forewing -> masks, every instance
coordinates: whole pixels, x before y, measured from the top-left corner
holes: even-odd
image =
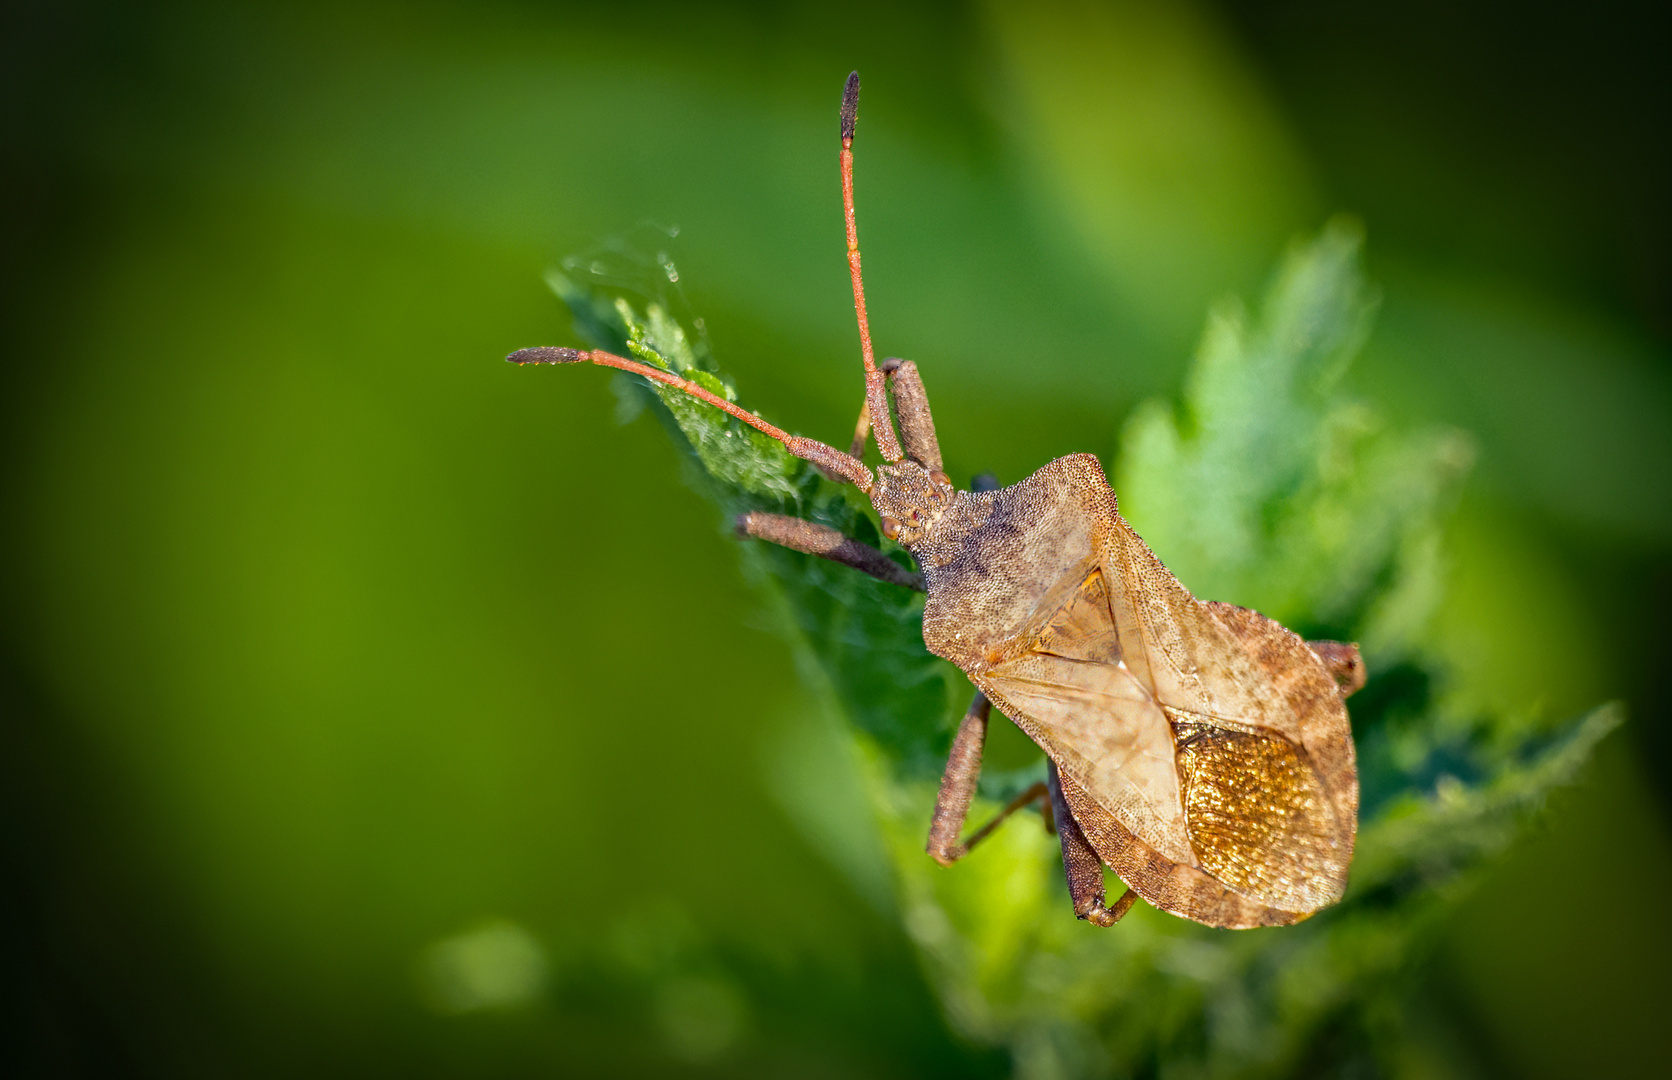
[[[1243,893],[1287,910],[1310,911],[1340,898],[1353,845],[1356,791],[1345,712],[1327,674],[1296,636],[1255,612],[1195,600],[1121,520],[1111,539],[1108,572],[1125,586],[1110,593],[1125,661],[1155,698],[1170,726],[1175,743],[1187,834],[1203,868]]]
[[[1248,725],[1261,725],[1263,709],[1257,689],[1261,684],[1260,675],[1226,629],[1173,577],[1123,519],[1117,518],[1117,527],[1111,531],[1104,569],[1117,584],[1111,599],[1126,662],[1163,705]]]
[[[1128,828],[1168,858],[1188,864],[1196,863],[1186,831],[1172,731],[1160,705],[1122,660],[1103,572],[1094,568],[1053,611],[1048,610],[1022,649],[983,672],[976,681],[1005,712],[1046,748],[1059,767]]]
[[[1047,749],[1065,774],[1105,811],[1162,857],[1203,870],[1242,895],[1277,910],[1311,912],[1340,898],[1353,847],[1352,800],[1336,798],[1298,734],[1317,726],[1319,710],[1339,709],[1338,693],[1317,704],[1298,692],[1324,676],[1276,654],[1293,635],[1255,613],[1195,601],[1118,518],[1106,558],[1078,571],[1045,598],[1029,628],[978,680],[997,703]]]

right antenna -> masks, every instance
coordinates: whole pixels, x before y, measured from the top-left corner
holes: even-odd
[[[863,288],[854,199],[852,146],[855,132],[860,81],[856,70],[848,78],[845,86],[841,111],[841,171],[848,254],[865,374],[865,407],[860,418],[853,445],[853,456],[858,457],[862,452],[867,429],[872,429],[881,455],[889,462],[899,462],[904,455],[889,418],[884,375],[876,368]]]

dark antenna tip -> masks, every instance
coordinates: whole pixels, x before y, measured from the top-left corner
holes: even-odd
[[[851,141],[854,136],[857,117],[857,107],[860,84],[858,72],[854,71],[849,76],[845,86],[841,111],[841,136],[844,141]]]
[[[578,362],[584,356],[579,350],[563,347],[532,347],[517,351],[506,357],[507,361],[521,365],[533,363],[548,363],[552,364]]]

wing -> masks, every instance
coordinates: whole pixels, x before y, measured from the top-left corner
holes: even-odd
[[[1124,660],[1155,697],[1171,728],[1177,756],[1181,801],[1197,865],[1244,894],[1287,911],[1311,912],[1338,899],[1344,889],[1356,831],[1357,787],[1350,730],[1340,696],[1327,670],[1299,637],[1258,613],[1229,604],[1197,602],[1118,516],[1103,566],[1122,586],[1110,592]]]
[[[1134,834],[1145,837],[1155,849],[1175,861],[1193,863],[1169,723],[1157,699],[1121,660],[1122,652],[1102,571],[1094,567],[1032,633],[1024,635],[1023,647],[983,672],[976,681],[983,691],[1047,750],[1060,768]]]
[[[1215,679],[1194,666],[1180,671],[1152,640],[1162,628],[1145,622],[1123,636],[1102,567],[1094,567],[1023,636],[1024,646],[978,675],[976,684],[1052,755],[1063,775],[1125,831],[1174,864],[1198,868],[1247,897],[1286,912],[1311,912],[1339,898],[1351,849],[1351,832],[1343,845],[1339,821],[1317,770],[1301,747],[1262,724],[1257,694],[1232,687],[1213,694]],[[1243,715],[1223,716],[1202,707],[1242,700]],[[1165,697],[1138,672],[1158,674],[1171,693]],[[1174,628],[1176,639],[1193,630],[1198,638],[1212,632],[1198,627]],[[1189,710],[1168,703],[1167,696],[1197,706]],[[1197,681],[1208,684],[1193,696],[1184,691]]]
[[[1100,853],[1141,895],[1162,908],[1220,926],[1292,921],[1340,897],[1352,849],[1357,797],[1350,732],[1340,696],[1323,665],[1298,637],[1253,611],[1195,600],[1126,525],[1095,459],[1081,455],[1058,460],[1011,489],[969,497],[955,508],[961,527],[915,550],[930,582],[924,636],[932,650],[952,660],[1056,760],[1075,811]],[[1224,900],[1228,888],[1246,900]]]

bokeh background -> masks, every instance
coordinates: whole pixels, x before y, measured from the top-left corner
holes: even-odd
[[[570,255],[618,267],[665,251],[745,401],[794,430],[840,441],[859,400],[835,167],[836,102],[848,70],[864,73],[858,190],[869,294],[879,347],[924,367],[951,469],[1016,479],[1065,451],[1115,457],[1125,416],[1141,398],[1175,393],[1211,302],[1258,294],[1287,241],[1343,209],[1362,219],[1383,308],[1354,386],[1396,421],[1471,431],[1480,457],[1447,533],[1453,585],[1435,632],[1479,705],[1558,723],[1611,698],[1630,710],[1583,777],[1462,903],[1415,984],[1451,1020],[1444,1069],[1551,1077],[1652,1064],[1668,1003],[1672,718],[1661,690],[1672,588],[1672,393],[1665,45],[1646,6],[1285,3],[733,5],[7,3],[3,18],[4,393],[0,393],[0,673],[6,1059],[31,1075],[1005,1075],[1007,1058],[952,1034],[892,910],[871,901],[784,803],[781,750],[814,705],[712,508],[684,485],[673,446],[648,419],[625,424],[602,372],[513,369],[498,359],[514,347],[574,340],[541,273]]]

